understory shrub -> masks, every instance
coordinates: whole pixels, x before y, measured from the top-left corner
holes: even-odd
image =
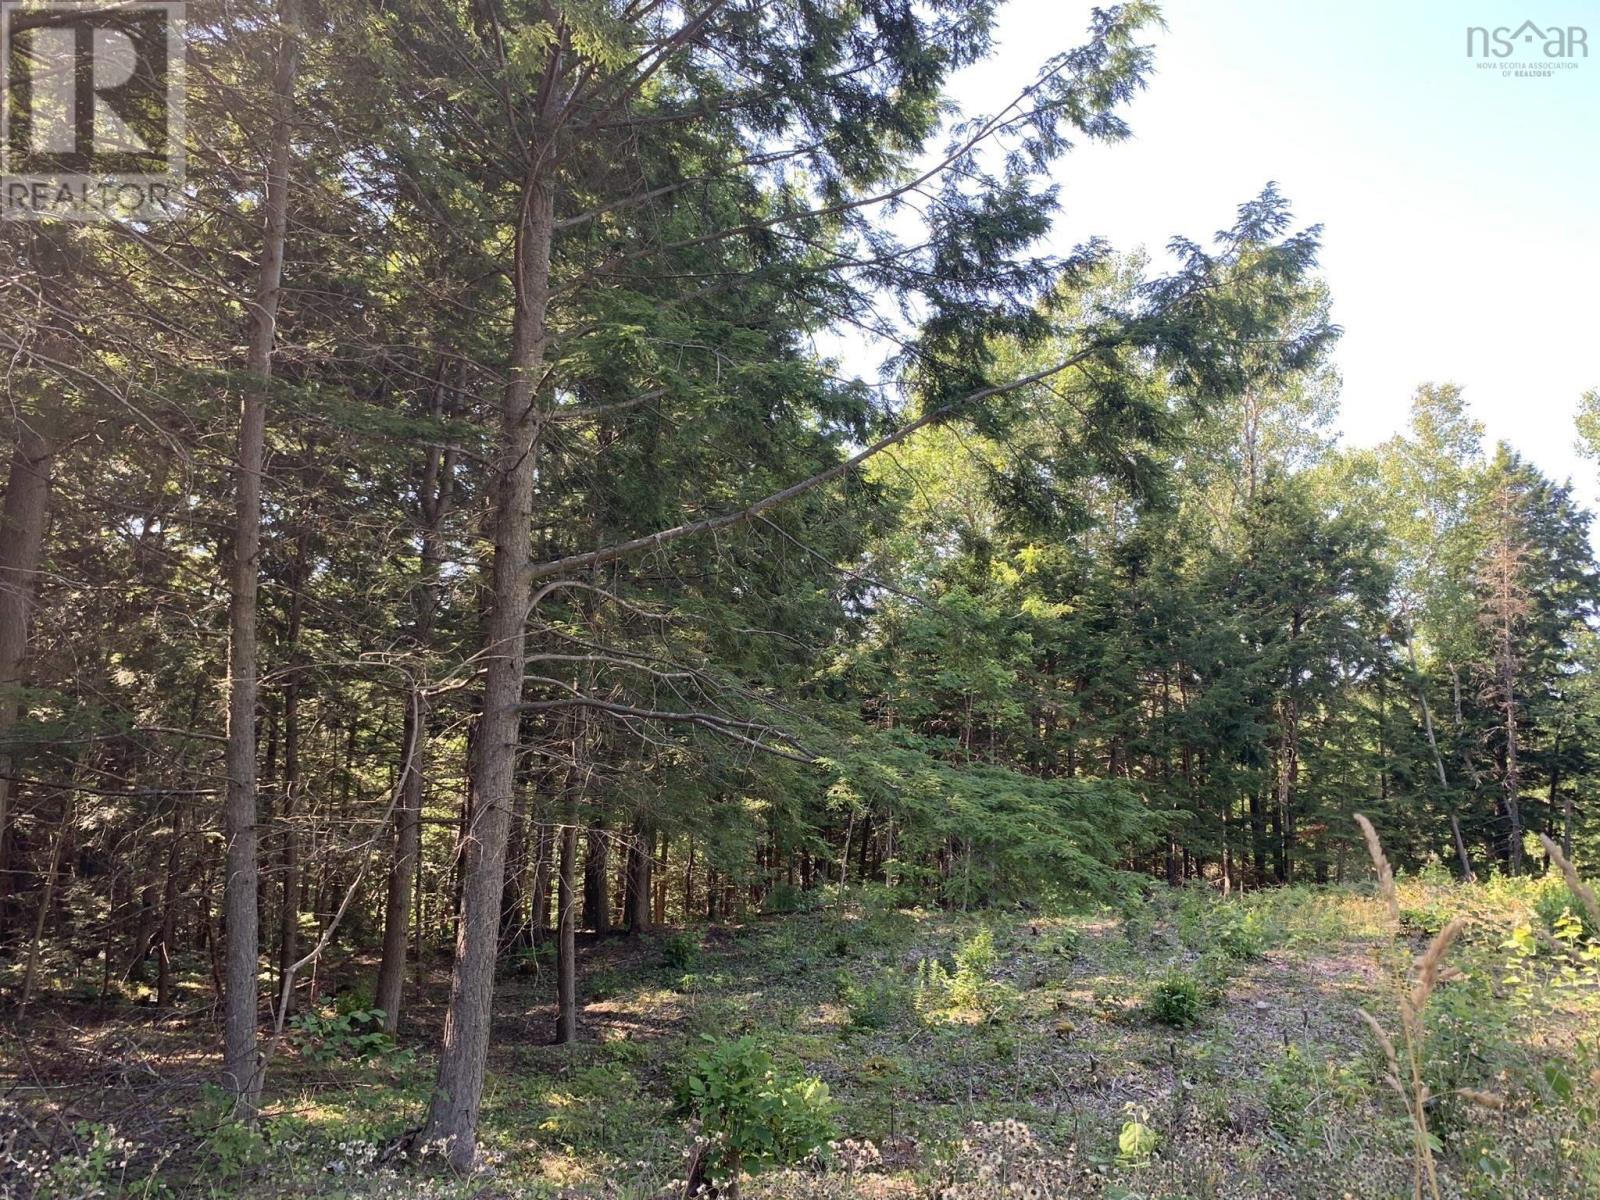
[[[881,1029],[894,1023],[909,1007],[910,995],[907,985],[894,970],[886,970],[861,983],[849,971],[839,971],[835,977],[835,996],[846,1009],[850,1026],[859,1030]]]
[[[754,1038],[749,1036],[721,1043],[707,1036],[707,1046],[694,1060],[679,1089],[680,1104],[699,1118],[706,1143],[706,1174],[714,1181],[735,1181],[741,1171],[797,1161],[821,1148],[835,1134],[834,1105],[825,1082],[815,1076],[805,1077],[777,1068],[770,1053]]]
[[[291,1040],[303,1058],[319,1066],[339,1061],[368,1061],[393,1058],[398,1052],[393,1036],[383,1031],[384,1011],[374,1007],[357,1007],[353,1002],[336,1007],[332,1015],[317,1011],[304,1012],[291,1020]]]
[[[1151,986],[1146,996],[1144,1006],[1152,1020],[1169,1027],[1186,1028],[1195,1025],[1213,998],[1203,983],[1193,973],[1174,967]]]
[[[953,971],[936,959],[923,958],[918,967],[915,1008],[924,1019],[933,1020],[948,1012],[974,1013],[989,1021],[998,1018],[1015,998],[1014,988],[992,977],[1000,961],[991,930],[983,929],[961,944],[953,954]]]
[[[692,969],[699,960],[701,952],[701,941],[692,931],[680,930],[669,934],[662,938],[660,945],[662,963],[667,969],[681,972]]]

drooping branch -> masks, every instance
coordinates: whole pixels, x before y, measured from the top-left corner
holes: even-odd
[[[742,509],[686,523],[601,548],[537,564],[531,570],[533,582],[575,571],[591,569],[641,552],[660,548],[683,539],[748,523],[767,512],[846,475],[881,452],[901,443],[919,430],[949,418],[978,403],[1055,376],[1082,363],[1106,348],[1098,343],[1051,366],[1003,384],[990,385],[927,412],[829,468],[757,500]]]

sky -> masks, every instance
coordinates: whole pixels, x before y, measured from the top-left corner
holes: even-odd
[[[1124,251],[1141,245],[1157,253],[1175,233],[1201,239],[1231,223],[1235,208],[1272,179],[1290,200],[1298,222],[1324,226],[1322,265],[1344,335],[1334,353],[1343,379],[1341,433],[1349,445],[1377,443],[1404,426],[1410,396],[1421,382],[1457,382],[1491,440],[1505,439],[1557,479],[1571,478],[1585,506],[1600,512],[1600,469],[1574,453],[1573,414],[1580,394],[1600,382],[1600,1],[1498,0],[1170,0],[1162,6],[1167,28],[1154,34],[1157,73],[1125,113],[1134,137],[1114,145],[1082,145],[1054,167],[1064,197],[1054,247],[1063,250],[1095,234]],[[953,95],[967,114],[993,111],[1010,100],[1046,57],[1083,41],[1090,6],[1073,0],[1012,0],[1000,13],[997,54],[956,77]],[[1587,28],[1591,57],[1550,78],[1517,78],[1477,67],[1467,53],[1467,26],[1519,26],[1526,20]]]

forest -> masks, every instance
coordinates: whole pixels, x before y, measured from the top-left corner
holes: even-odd
[[[1342,443],[1335,298],[1318,264],[1322,229],[1272,183],[1154,251],[1090,238],[1060,253],[1058,166],[1078,147],[1132,136],[1162,14],[1139,0],[1101,10],[993,112],[958,111],[949,81],[992,51],[993,0],[190,0],[186,7],[185,205],[168,220],[0,222],[1,432],[9,445],[0,522],[0,1195],[25,1200],[106,1196],[729,1197],[1580,1197],[1600,1194],[1600,907],[1586,882],[1600,853],[1600,562],[1575,488],[1486,432],[1457,384],[1420,379],[1388,441]],[[1600,462],[1600,391],[1583,395],[1569,437]]]

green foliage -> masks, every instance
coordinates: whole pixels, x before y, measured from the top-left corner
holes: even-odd
[[[953,1015],[975,1015],[987,1021],[998,1020],[1014,1002],[1016,994],[1011,986],[993,977],[999,958],[992,931],[985,927],[962,942],[953,954],[953,971],[936,959],[925,958],[919,963],[914,1003],[916,1010],[925,1020],[937,1021]]]
[[[1298,1043],[1289,1043],[1264,1073],[1264,1095],[1269,1128],[1274,1138],[1288,1149],[1309,1150],[1323,1144],[1330,1125],[1350,1112],[1370,1090],[1370,1085],[1364,1085],[1351,1067],[1316,1055]]]
[[[34,1200],[81,1200],[114,1194],[141,1199],[168,1195],[165,1185],[151,1175],[136,1181],[128,1180],[128,1169],[135,1144],[117,1133],[116,1126],[80,1121],[72,1129],[75,1151],[57,1156],[47,1168],[32,1193]]]
[[[1078,958],[1082,952],[1083,944],[1083,935],[1079,928],[1069,925],[1060,925],[1043,936],[1037,948],[1040,953],[1069,962]]]
[[[234,1099],[221,1088],[208,1084],[202,1089],[199,1101],[189,1118],[189,1129],[200,1141],[207,1159],[219,1175],[225,1178],[236,1178],[265,1160],[269,1148],[258,1125],[236,1119]]]
[[[689,971],[699,962],[702,950],[700,938],[690,930],[681,930],[670,933],[660,940],[661,963],[666,969],[674,971]]]
[[[554,941],[541,941],[531,945],[517,948],[511,955],[512,969],[518,974],[538,976],[546,967],[554,965],[557,953],[557,947]]]
[[[808,891],[787,882],[779,882],[770,887],[763,900],[762,911],[769,914],[786,915],[812,910],[820,901],[821,895],[815,890]]]
[[[826,1085],[817,1076],[807,1077],[777,1069],[770,1053],[754,1038],[749,1036],[722,1043],[707,1036],[708,1047],[698,1055],[679,1087],[679,1102],[700,1119],[703,1133],[711,1140],[714,1178],[735,1179],[741,1170],[756,1170],[763,1166],[794,1162],[819,1149],[834,1135],[834,1107]]]
[[[837,972],[835,979],[835,997],[846,1009],[850,1027],[859,1030],[875,1030],[891,1026],[912,1007],[911,989],[898,972],[890,969],[879,972],[863,983],[848,971]]]
[[[1144,1009],[1154,1022],[1175,1028],[1188,1028],[1197,1023],[1204,1012],[1214,1001],[1213,995],[1203,982],[1191,973],[1178,968],[1172,968],[1148,988],[1144,1002]]]
[[[586,999],[590,1002],[600,1002],[613,998],[625,988],[626,984],[622,974],[614,969],[606,968],[591,972],[582,979],[581,983]]]
[[[1122,1126],[1117,1139],[1117,1161],[1121,1166],[1137,1167],[1149,1164],[1159,1144],[1159,1136],[1150,1124],[1149,1112],[1144,1106],[1130,1103],[1125,1108],[1126,1119]]]
[[[1564,930],[1568,931],[1566,940],[1575,940],[1569,935],[1574,920],[1582,936],[1589,939],[1600,939],[1600,929],[1591,928],[1592,920],[1588,915],[1586,908],[1566,885],[1552,880],[1550,884],[1539,890],[1535,900],[1535,911],[1546,928],[1552,934],[1562,938]]]
[[[630,1053],[621,1060],[613,1050],[608,1061],[575,1068],[558,1081],[533,1080],[530,1099],[543,1104],[537,1130],[562,1146],[589,1152],[610,1151],[630,1145],[640,1129],[662,1119],[667,1105],[642,1089],[631,1067],[636,1055]]]
[[[385,1060],[391,1062],[410,1052],[399,1050],[392,1036],[382,1029],[384,1014],[382,1010],[364,1006],[360,997],[336,1006],[332,1014],[310,1011],[299,1014],[290,1021],[291,1041],[307,1061],[324,1065],[338,1061],[364,1061]]]
[[[1260,959],[1269,947],[1271,938],[1271,922],[1268,912],[1260,906],[1246,907],[1240,902],[1220,902],[1202,893],[1197,904],[1186,900],[1180,915],[1180,932],[1186,945],[1203,953],[1213,952],[1229,960],[1250,961]]]

